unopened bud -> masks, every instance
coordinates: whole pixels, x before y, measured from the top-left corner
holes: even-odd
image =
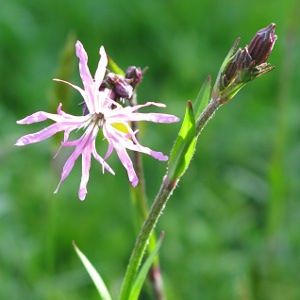
[[[123,98],[129,99],[132,97],[133,93],[133,88],[128,81],[124,78],[120,76],[113,73],[108,73],[106,77],[106,79],[107,83],[113,86],[114,91],[118,97]]]
[[[236,48],[238,41],[234,44],[224,62],[218,76],[213,92],[214,97],[221,98],[223,102],[227,102],[248,82],[263,74],[264,74],[274,69],[275,68],[266,62],[272,51],[277,37],[274,33],[275,29],[275,24],[273,23],[268,26],[258,31],[250,43],[250,45],[245,47],[242,49],[240,48],[233,54]]]
[[[274,46],[276,39],[277,41],[277,36],[273,33],[275,33],[275,25],[276,24],[272,23],[268,26],[258,31],[250,43],[248,47],[248,50],[251,57],[255,62],[256,67],[257,66],[261,64],[266,62],[271,53]]]
[[[131,85],[134,87],[140,83],[142,79],[143,76],[143,72],[142,71],[139,67],[131,66],[129,67],[128,67],[125,74],[125,78],[131,80]]]

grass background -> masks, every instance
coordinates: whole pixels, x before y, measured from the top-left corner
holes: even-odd
[[[269,61],[277,67],[273,72],[246,86],[231,103],[221,108],[200,137],[197,151],[190,167],[168,205],[158,225],[157,231],[165,230],[165,239],[160,253],[164,278],[169,299],[237,299],[241,300],[268,299],[300,299],[300,202],[300,175],[299,28],[299,1],[239,1],[235,0],[133,1],[67,1],[2,0],[0,14],[0,139],[0,299],[98,299],[96,290],[72,248],[72,239],[89,258],[102,275],[113,295],[117,295],[135,237],[132,210],[126,173],[115,155],[109,161],[117,176],[102,175],[97,164],[93,163],[86,201],[80,202],[77,197],[81,165],[77,164],[57,195],[53,195],[67,153],[62,152],[56,160],[51,159],[57,147],[57,138],[20,149],[13,146],[18,137],[37,130],[45,125],[18,126],[15,121],[38,110],[53,111],[61,100],[53,96],[58,84],[51,80],[61,72],[59,68],[61,52],[69,36],[81,40],[89,55],[89,64],[93,73],[97,64],[99,46],[103,44],[111,57],[123,68],[133,65],[150,67],[139,89],[139,102],[157,101],[167,103],[165,111],[183,117],[186,101],[195,99],[202,82],[209,73],[215,78],[224,57],[237,37],[242,37],[241,46],[249,42],[257,30],[275,21],[278,40]],[[168,153],[179,128],[178,124],[168,125],[144,124],[141,138],[144,145]],[[148,195],[151,203],[159,187],[166,165],[143,155]],[[78,94],[70,91],[69,111],[75,112],[81,99]],[[76,55],[70,62],[75,68],[69,70],[72,82],[79,84]],[[145,292],[142,299],[150,299]]]

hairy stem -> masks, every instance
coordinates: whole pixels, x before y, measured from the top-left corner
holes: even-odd
[[[135,279],[140,265],[145,251],[152,233],[169,199],[177,185],[179,178],[172,182],[167,182],[166,176],[161,187],[147,216],[142,227],[138,236],[133,250],[130,259],[125,276],[121,290],[120,296],[120,300],[128,300],[130,295],[130,289]],[[212,99],[196,122],[196,135],[198,136],[217,110],[222,104],[222,99]]]
[[[140,229],[143,223],[147,216],[149,210],[145,184],[144,171],[140,152],[134,152],[133,156],[133,160],[134,168],[136,172],[139,179],[139,185],[135,188],[131,188],[131,197],[135,208],[137,213],[138,225]],[[149,272],[149,277],[154,295],[156,300],[165,300],[166,298],[164,292],[163,285],[163,281],[160,270],[159,259],[157,255]],[[148,249],[149,253],[153,251],[156,245],[156,237],[154,233],[150,237]],[[137,98],[135,91],[130,102],[131,105],[137,105]],[[138,126],[137,122],[132,122],[131,126],[134,131],[138,130]]]
[[[198,136],[201,132],[208,122],[213,116],[220,106],[223,104],[222,99],[219,98],[215,99],[212,98],[211,100],[199,118],[196,122],[196,136]]]

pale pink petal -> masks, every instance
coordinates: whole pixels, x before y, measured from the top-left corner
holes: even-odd
[[[149,106],[157,106],[155,107],[165,108],[166,106],[166,105],[162,103],[152,102],[146,102],[146,103],[138,105],[132,106],[128,106],[124,108],[124,112],[129,113],[131,113],[141,108]]]
[[[61,122],[64,120],[65,120],[62,116],[55,114],[48,113],[43,111],[39,111],[37,112],[32,114],[28,116],[21,120],[17,121],[17,124],[29,124],[36,123],[44,121],[48,119],[50,119],[57,122]]]
[[[93,145],[89,144],[83,149],[82,156],[82,173],[78,195],[80,200],[84,200],[86,196],[87,192],[87,184],[89,180],[89,175],[91,163],[91,158],[92,146]]]
[[[118,123],[121,121],[127,122],[140,121],[146,121],[158,123],[171,123],[178,122],[180,119],[175,116],[169,114],[151,113],[139,113],[123,114],[119,113],[121,114],[116,114],[110,117],[110,119],[109,119],[111,123]]]
[[[128,139],[124,139],[122,142],[125,147],[130,150],[139,152],[147,154],[161,161],[166,161],[168,160],[168,156],[165,156],[163,153],[151,150],[150,148],[142,146],[142,145],[137,142],[133,143],[132,141]]]
[[[79,139],[77,140],[77,144],[75,149],[68,159],[64,165],[61,175],[61,178],[59,183],[54,193],[57,193],[62,182],[67,178],[74,166],[75,162],[79,156],[80,155],[81,155],[86,145],[88,139],[88,135],[84,135]]]
[[[88,56],[81,42],[77,40],[76,45],[76,55],[79,59],[79,71],[84,87],[89,86],[93,84],[93,79],[90,72],[88,65],[87,66],[88,60]]]
[[[68,129],[73,130],[81,126],[77,124],[77,125],[70,127],[70,124],[64,124],[56,123],[49,126],[38,132],[26,135],[17,140],[16,144],[14,145],[18,146],[22,146],[42,141],[48,138],[61,131]]]
[[[107,160],[110,156],[111,155],[114,148],[113,145],[109,143],[107,151],[105,156],[104,159]],[[104,133],[104,134],[105,136],[108,135]],[[104,132],[104,128],[103,127],[103,132]],[[109,139],[108,137],[107,139]]]
[[[133,164],[125,148],[119,143],[113,142],[111,141],[113,140],[109,141],[113,143],[113,146],[121,162],[125,168],[127,172],[129,181],[131,182],[134,187],[136,186],[138,182],[138,178],[133,167]]]
[[[106,162],[97,152],[95,145],[95,141],[94,139],[93,145],[92,152],[95,159],[103,166],[102,169],[103,174],[105,169],[108,170],[111,174],[115,175],[114,171],[111,168]]]
[[[161,107],[165,107],[165,105],[161,103],[152,102],[148,102],[146,103],[141,105],[123,107],[117,107],[117,109],[114,109],[108,112],[107,117],[108,118],[109,118],[111,123],[119,122],[122,121],[126,122],[139,121],[147,121],[159,123],[169,123],[178,122],[180,119],[175,116],[169,114],[153,113],[144,113],[134,112],[140,108],[152,105],[154,106]]]
[[[101,58],[99,61],[97,69],[95,75],[95,85],[98,90],[104,78],[105,73],[106,71],[106,67],[108,63],[107,55],[106,54],[105,50],[103,46],[100,47],[100,52]]]
[[[87,94],[86,91],[75,85],[67,81],[66,81],[59,79],[55,78],[52,80],[59,82],[65,83],[65,84],[69,85],[78,91],[79,91],[84,100],[88,107],[89,103],[89,99]]]
[[[94,88],[94,81],[91,75],[88,65],[87,66],[88,60],[88,56],[83,46],[80,41],[77,41],[76,46],[76,54],[79,59],[79,72],[84,86],[84,90],[86,95],[84,98],[86,104],[90,112],[94,112],[95,111]]]
[[[129,131],[129,134],[124,134],[123,132],[119,131],[112,126],[108,124],[106,124],[106,131],[110,132],[109,136],[114,136],[115,139],[118,140],[118,143],[123,144],[127,149],[147,154],[159,160],[164,161],[168,160],[168,156],[165,156],[163,153],[151,150],[150,148],[142,146],[138,141],[135,136],[135,134],[129,126],[126,126],[128,131]],[[131,136],[131,139],[127,138]]]
[[[127,172],[129,180],[132,184],[134,186],[136,186],[138,182],[138,178],[133,167],[133,164],[123,144],[114,133],[113,131],[109,131],[105,125],[103,128],[103,133],[109,144],[108,153],[106,156],[111,154],[113,148],[116,152],[121,162],[125,168]]]

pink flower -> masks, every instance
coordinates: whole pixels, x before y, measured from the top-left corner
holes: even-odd
[[[160,152],[159,153],[141,145],[136,138],[136,133],[131,128],[129,122],[146,121],[160,123],[170,123],[180,121],[177,117],[168,114],[150,113],[141,113],[136,111],[140,108],[152,105],[165,108],[165,104],[150,102],[140,105],[123,107],[118,103],[113,100],[113,92],[110,88],[99,89],[106,73],[107,57],[104,47],[99,48],[101,57],[94,78],[92,77],[87,64],[88,58],[86,51],[81,43],[77,40],[76,47],[76,54],[79,59],[79,71],[83,83],[84,89],[63,80],[54,79],[68,84],[80,92],[88,110],[88,114],[84,116],[74,116],[61,111],[62,104],[58,105],[57,114],[48,113],[43,111],[37,112],[17,122],[19,124],[30,124],[39,122],[49,119],[55,122],[55,123],[38,132],[26,135],[20,138],[15,145],[22,146],[42,141],[52,136],[58,132],[64,131],[64,139],[60,146],[65,147],[75,146],[74,151],[67,160],[63,168],[60,181],[54,193],[57,192],[61,184],[70,173],[78,157],[82,155],[82,175],[78,194],[80,200],[84,200],[87,193],[87,186],[92,155],[102,166],[103,174],[105,169],[114,175],[114,172],[106,161],[114,149],[127,172],[129,180],[133,186],[137,186],[138,180],[131,160],[127,152],[127,149],[148,154],[157,159],[163,161],[169,158]],[[104,159],[98,154],[95,145],[99,130],[102,130],[104,138],[108,141],[108,149]],[[69,136],[72,131],[83,129],[83,134],[76,140],[69,140]]]

